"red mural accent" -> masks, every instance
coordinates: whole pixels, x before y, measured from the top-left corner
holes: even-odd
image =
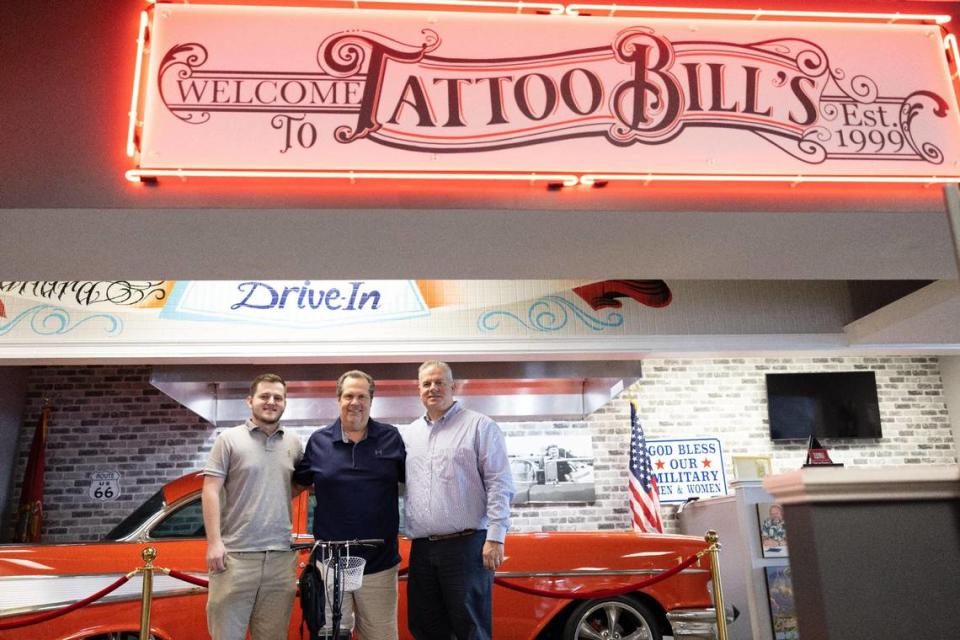
[[[622,303],[617,299],[628,297],[644,305],[657,308],[668,306],[672,300],[672,294],[667,284],[662,280],[606,280],[574,288],[573,291],[587,302],[595,310],[606,308],[622,308]]]

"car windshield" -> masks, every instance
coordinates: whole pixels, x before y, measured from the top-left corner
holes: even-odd
[[[161,510],[164,505],[164,499],[162,491],[158,491],[142,504],[104,536],[103,540],[119,540],[129,535],[136,530],[149,518]]]

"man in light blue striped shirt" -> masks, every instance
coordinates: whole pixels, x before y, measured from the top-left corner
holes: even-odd
[[[427,414],[401,431],[406,449],[405,533],[412,539],[408,583],[408,622],[410,631],[416,640],[487,640],[492,637],[492,589],[494,573],[503,560],[505,536],[509,527],[510,503],[514,490],[504,437],[498,425],[488,417],[460,406],[453,398],[455,386],[450,366],[440,361],[429,361],[420,366],[418,377],[420,396]]]

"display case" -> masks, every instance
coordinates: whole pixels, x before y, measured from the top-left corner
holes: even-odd
[[[764,486],[784,508],[791,538],[789,551],[797,616],[804,639],[826,640],[906,638],[942,639],[958,637],[960,624],[960,496],[960,466],[915,464],[879,467],[846,468],[813,466],[763,479]]]
[[[776,637],[786,639],[795,637],[796,617],[792,614],[792,591],[788,591],[789,581],[789,560],[785,536],[779,535],[784,523],[768,528],[764,536],[763,520],[769,518],[774,499],[764,488],[761,480],[738,480],[731,483],[734,494],[686,503],[678,514],[680,533],[702,536],[707,529],[716,529],[721,542],[720,564],[725,603],[736,607],[741,615],[727,628],[730,640],[772,640]],[[774,615],[777,622],[778,634],[774,635]],[[768,589],[768,583],[774,587],[772,591]],[[769,542],[764,546],[764,537]]]

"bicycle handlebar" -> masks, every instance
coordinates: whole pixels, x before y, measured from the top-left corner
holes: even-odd
[[[304,550],[311,549],[316,546],[337,547],[362,546],[379,546],[384,544],[384,539],[353,539],[349,540],[328,541],[320,540],[313,542],[291,543],[291,549],[296,550]]]
[[[333,541],[317,540],[314,544],[325,546],[378,546],[384,544],[384,539],[353,539],[351,540],[343,540]]]

